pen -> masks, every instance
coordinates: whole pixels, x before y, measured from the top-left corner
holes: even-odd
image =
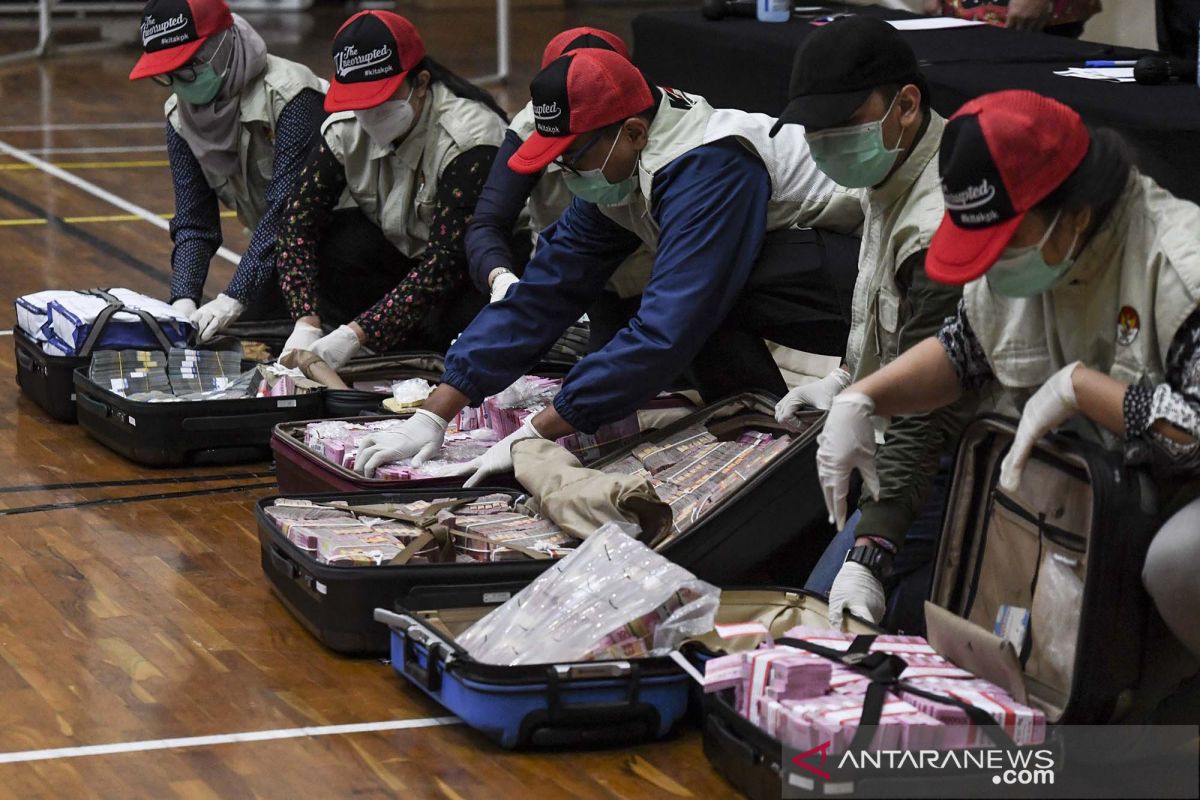
[[[1136,61],[1132,60],[1090,60],[1085,62],[1085,67],[1090,68],[1117,67],[1130,67],[1135,66]]]

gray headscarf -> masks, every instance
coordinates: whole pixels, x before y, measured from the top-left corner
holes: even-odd
[[[215,101],[199,107],[180,100],[178,104],[182,136],[203,168],[218,175],[230,176],[238,169],[239,111],[240,95],[246,85],[265,69],[267,52],[264,40],[240,15],[233,14],[234,25],[225,32],[211,36],[197,53],[197,60],[212,61],[212,68],[226,76]]]

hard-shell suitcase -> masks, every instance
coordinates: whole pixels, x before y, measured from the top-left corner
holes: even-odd
[[[1146,664],[1155,658],[1149,634],[1155,627],[1157,613],[1140,579],[1149,543],[1161,520],[1155,486],[1147,474],[1125,465],[1123,455],[1073,433],[1052,435],[1037,442],[1017,491],[1009,494],[998,486],[1000,467],[1015,434],[1016,421],[986,415],[969,424],[960,440],[931,590],[931,602],[962,621],[965,630],[993,636],[1002,607],[1009,607],[1008,619],[1021,619],[1028,610],[1027,634],[1012,643],[1031,703],[1042,709],[1051,723],[1099,724],[1121,719],[1131,707],[1144,702]]]
[[[119,311],[137,314],[158,343],[158,349],[169,350],[172,345],[156,321],[146,312],[126,309],[118,299],[101,290],[90,290],[87,294],[98,294],[109,299],[109,305],[96,319],[87,338],[76,356],[54,356],[46,353],[32,337],[18,327],[13,330],[17,382],[23,392],[54,419],[63,422],[76,422],[76,395],[74,385],[74,372],[78,369],[86,369],[92,360],[92,353],[108,322]]]
[[[87,369],[78,369],[74,376],[79,425],[90,435],[112,450],[134,462],[150,466],[172,466],[184,464],[227,464],[266,460],[270,454],[270,437],[274,426],[289,420],[311,418],[324,410],[321,392],[293,396],[177,402],[151,402],[131,400],[96,384],[89,378]],[[243,361],[243,369],[253,369],[254,362]]]
[[[277,499],[268,497],[257,504],[256,513],[262,568],[277,596],[308,631],[331,649],[349,655],[381,655],[389,651],[388,629],[372,620],[375,607],[392,608],[398,601],[415,611],[441,607],[448,596],[478,606],[496,605],[512,597],[511,585],[522,588],[555,562],[549,559],[467,564],[456,563],[358,567],[323,564],[289,540],[264,511]],[[302,498],[316,502],[345,501],[351,505],[440,499],[448,496],[470,498],[502,492],[519,498],[520,492],[501,489],[454,489],[344,495],[319,495]]]

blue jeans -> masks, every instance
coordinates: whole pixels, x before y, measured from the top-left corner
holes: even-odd
[[[924,507],[907,532],[894,561],[892,575],[885,584],[888,597],[888,606],[882,623],[885,628],[917,634],[924,634],[924,601],[928,596],[941,528],[949,480],[950,458],[943,458]],[[853,546],[861,511],[856,511],[847,521],[846,527],[833,538],[807,579],[804,589],[827,597],[848,552]]]

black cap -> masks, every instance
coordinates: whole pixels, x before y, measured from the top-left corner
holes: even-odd
[[[891,84],[918,83],[924,85],[914,52],[896,29],[882,19],[861,15],[840,18],[810,33],[796,52],[789,88],[789,102],[771,132],[772,137],[785,123],[794,123],[817,129],[836,126],[847,121],[878,87]]]

